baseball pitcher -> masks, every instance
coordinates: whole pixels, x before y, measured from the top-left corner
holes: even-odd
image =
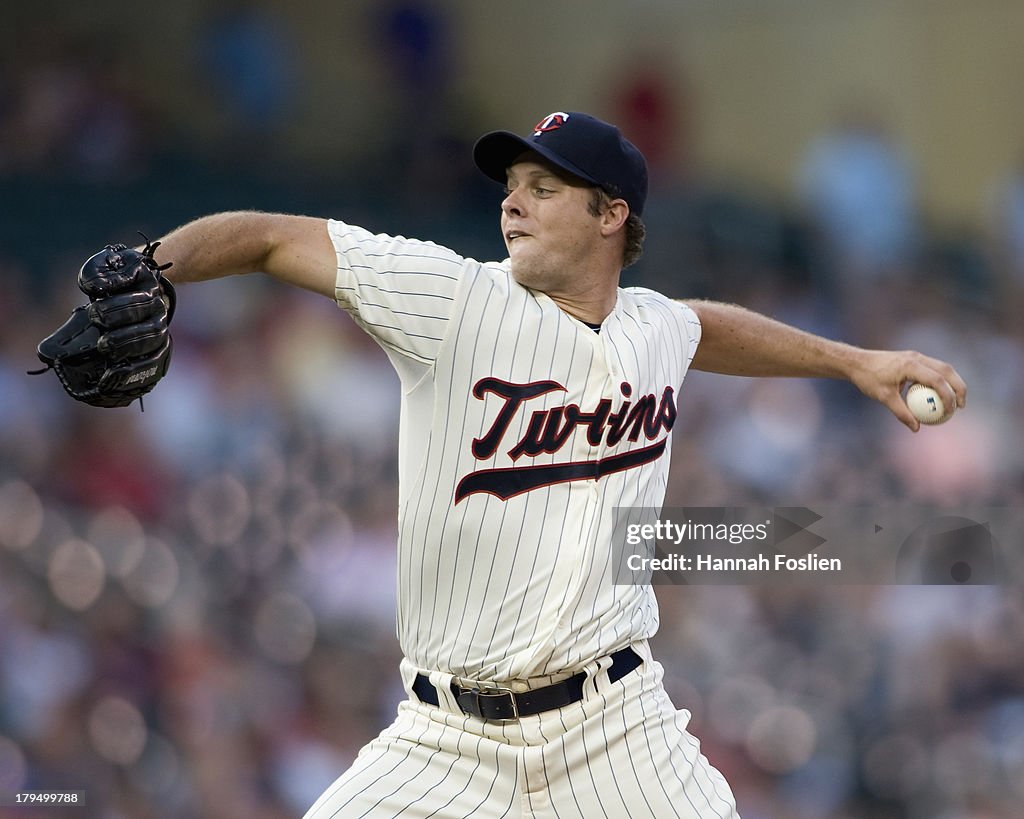
[[[173,266],[139,297],[109,296],[139,307],[140,336],[166,335],[170,314],[160,281],[189,282],[258,271],[334,299],[384,349],[401,379],[398,637],[404,654],[400,672],[408,695],[391,726],[370,742],[309,810],[308,819],[351,817],[737,817],[731,788],[687,729],[689,713],[670,702],[647,643],[660,624],[650,585],[615,585],[614,509],[627,507],[661,508],[668,480],[669,450],[689,368],[749,376],[842,377],[885,405],[913,431],[919,426],[899,394],[909,380],[935,388],[948,406],[963,406],[967,388],[951,365],[914,352],[869,351],[802,332],[738,307],[708,302],[679,303],[648,289],[618,287],[621,270],[641,253],[648,169],[642,155],[614,126],[581,112],[554,112],[524,136],[496,131],[478,140],[473,155],[480,170],[505,188],[499,219],[509,258],[481,263],[429,242],[382,235],[340,221],[256,212],[223,213],[199,219],[163,237],[158,256]],[[109,334],[110,312],[94,306],[85,311],[99,339]],[[117,333],[130,338],[136,324],[120,322]],[[165,348],[146,342],[143,358]],[[44,361],[56,361],[51,341]],[[89,387],[103,392],[103,377]]]

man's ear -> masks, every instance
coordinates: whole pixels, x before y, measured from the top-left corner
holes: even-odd
[[[600,216],[601,222],[601,230],[603,235],[609,236],[615,233],[621,229],[627,220],[629,215],[629,205],[622,199],[613,199],[608,204]]]

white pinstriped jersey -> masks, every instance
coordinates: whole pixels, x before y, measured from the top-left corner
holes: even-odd
[[[332,220],[328,228],[338,256],[336,299],[383,347],[401,377],[398,633],[404,656],[416,666],[483,680],[517,680],[569,672],[657,631],[657,604],[650,586],[613,585],[612,512],[617,507],[661,508],[668,480],[670,436],[680,388],[700,338],[700,324],[692,309],[645,288],[619,289],[616,306],[597,332],[561,310],[546,295],[520,286],[512,279],[507,263],[479,263],[432,243],[385,236]]]

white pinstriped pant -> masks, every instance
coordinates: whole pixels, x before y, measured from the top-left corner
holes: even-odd
[[[587,680],[581,702],[509,723],[487,722],[462,714],[447,695],[450,677],[431,675],[442,699],[440,708],[420,703],[414,694],[400,705],[395,722],[361,750],[352,767],[327,789],[308,812],[305,819],[351,819],[355,817],[439,817],[561,817],[581,819],[663,819],[739,819],[732,794],[724,778],[700,752],[698,740],[686,731],[690,712],[676,710],[662,687],[662,667],[652,659],[646,642],[632,646],[646,662],[614,684],[600,670]],[[403,676],[409,691],[415,670],[403,663]]]

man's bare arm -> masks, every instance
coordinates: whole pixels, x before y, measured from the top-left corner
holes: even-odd
[[[215,214],[203,217],[176,229],[163,238],[156,255],[161,263],[169,261],[174,263],[165,275],[175,283],[200,281],[253,272],[263,272],[283,282],[334,298],[337,267],[336,254],[328,233],[326,220],[311,217],[242,211]]]
[[[695,369],[717,373],[746,376],[823,377],[849,380],[866,395],[884,404],[911,430],[917,431],[919,424],[902,399],[901,390],[907,382],[920,382],[936,389],[947,406],[963,407],[966,400],[966,384],[950,364],[914,351],[890,351],[868,350],[805,332],[739,306],[706,301],[686,302],[697,313],[702,325],[702,338],[692,364]]]

